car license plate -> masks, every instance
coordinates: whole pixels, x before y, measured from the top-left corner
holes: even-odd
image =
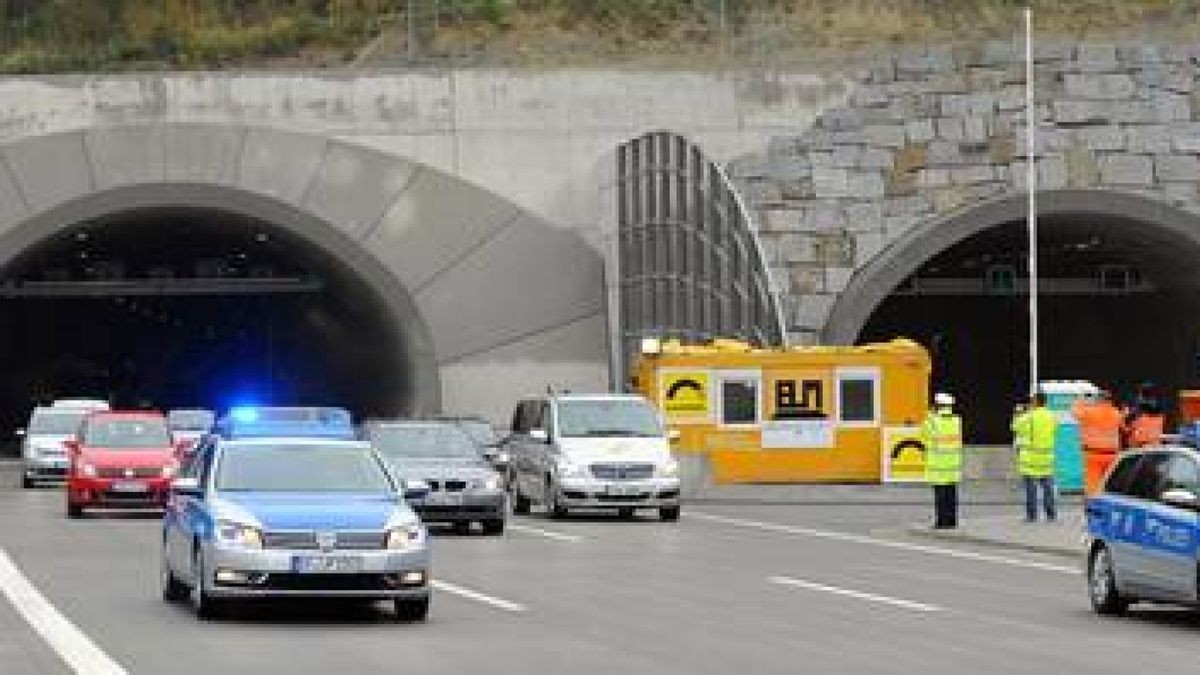
[[[443,492],[439,493],[431,493],[425,502],[435,505],[446,506],[459,506],[463,504],[463,495],[460,493],[448,493]]]
[[[117,482],[112,485],[111,489],[113,492],[130,493],[144,493],[148,491],[148,487],[145,483],[137,482]]]
[[[628,496],[639,495],[644,491],[642,486],[637,484],[609,484],[606,488],[606,494],[613,496]]]
[[[361,571],[361,559],[353,556],[293,556],[291,562],[291,570],[296,573],[351,573]]]

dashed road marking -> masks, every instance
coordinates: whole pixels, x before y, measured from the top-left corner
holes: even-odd
[[[939,606],[850,589],[832,586],[785,576],[773,576],[768,578],[769,583],[821,592],[883,604],[921,612],[938,612],[944,610]]]
[[[1075,575],[1079,575],[1080,571],[1076,568],[1030,560],[1000,556],[965,550],[925,545],[893,540],[883,539],[862,535],[734,518],[692,511],[685,513],[684,517],[739,527],[786,534],[811,537],[949,557]]]
[[[584,538],[580,536],[558,532],[530,526],[517,524],[509,523],[506,528],[521,533],[540,536],[552,540],[573,543],[580,543]]]
[[[472,600],[506,611],[516,613],[526,612],[527,607],[518,603],[487,595],[483,593],[441,580],[434,580],[430,583],[435,589],[461,597]]]
[[[55,608],[24,575],[4,550],[0,548],[0,591],[23,618],[75,673],[82,675],[126,675],[126,670],[104,652],[85,634]]]

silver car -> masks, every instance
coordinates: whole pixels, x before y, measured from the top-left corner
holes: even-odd
[[[62,406],[38,406],[32,413],[26,428],[16,432],[23,437],[22,448],[22,486],[29,489],[42,481],[64,481],[66,476],[69,460],[64,442],[75,435],[83,419],[92,409],[86,407]]]
[[[467,532],[473,522],[479,522],[486,534],[501,535],[506,527],[507,499],[501,475],[482,457],[474,441],[454,422],[434,421],[397,421],[393,422],[371,422],[364,426],[364,434],[381,455],[390,462],[396,475],[407,484],[423,483],[427,488],[424,495],[410,500],[412,506],[425,522],[451,523],[461,532]]]

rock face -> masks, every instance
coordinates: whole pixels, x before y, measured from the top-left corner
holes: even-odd
[[[757,212],[759,232],[771,263],[792,342],[803,344],[820,340],[838,296],[851,278],[915,227],[926,227],[990,201],[1027,189],[1024,45],[989,42],[968,53],[935,50],[883,58],[860,74],[847,106],[825,112],[807,133],[774,138],[765,157],[746,157],[731,162],[730,173]],[[1035,152],[1039,190],[1095,190],[1131,193],[1200,214],[1200,86],[1200,51],[1140,44],[1044,44],[1035,54],[1037,146]]]

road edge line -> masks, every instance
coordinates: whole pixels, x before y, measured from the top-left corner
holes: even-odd
[[[6,551],[0,547],[0,591],[15,610],[71,670],[82,675],[127,675],[127,671],[103,651],[84,633],[60,612],[32,583],[21,571]]]

